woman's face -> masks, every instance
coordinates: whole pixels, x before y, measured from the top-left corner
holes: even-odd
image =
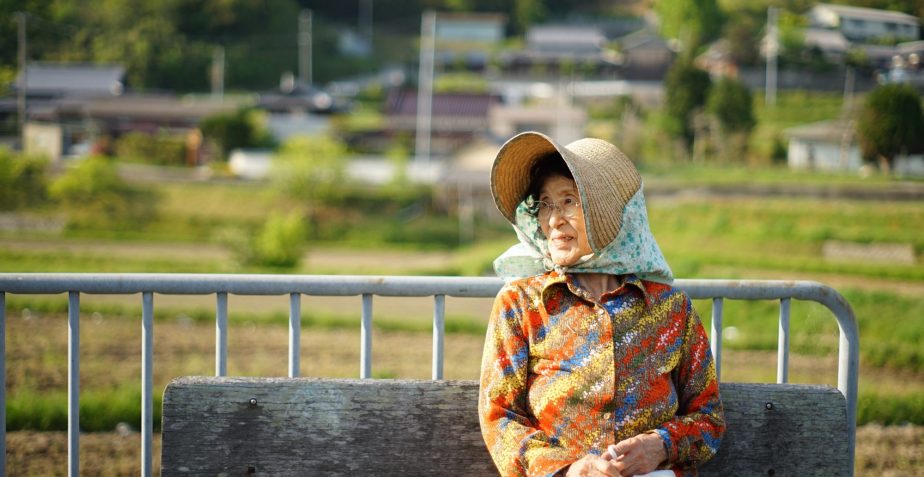
[[[561,266],[569,266],[574,264],[582,257],[593,252],[587,238],[583,213],[576,185],[573,180],[560,176],[550,176],[544,183],[540,191],[539,200],[548,204],[555,204],[547,209],[547,214],[540,213],[538,217],[542,231],[548,241],[548,246],[550,257],[555,264]],[[569,202],[579,204],[574,210],[573,215],[569,217],[562,206]]]

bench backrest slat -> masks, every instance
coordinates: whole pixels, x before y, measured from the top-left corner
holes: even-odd
[[[206,474],[249,475],[498,475],[480,435],[476,408],[478,387],[475,381],[360,380],[345,379],[188,377],[176,379],[166,389],[163,402],[162,475]],[[729,427],[718,455],[699,472],[704,475],[849,475],[847,428],[844,397],[835,389],[824,386],[722,383],[721,391]]]

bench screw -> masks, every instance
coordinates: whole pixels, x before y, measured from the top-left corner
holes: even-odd
[[[767,402],[765,405],[765,409],[769,411],[769,410],[773,410],[773,409],[774,406],[772,402]]]
[[[252,397],[252,398],[249,399],[249,405],[252,407],[254,407],[258,404],[257,399]]]

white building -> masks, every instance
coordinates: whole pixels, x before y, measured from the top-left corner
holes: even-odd
[[[876,39],[917,40],[919,36],[919,22],[917,17],[899,12],[858,7],[826,4],[817,4],[808,13],[808,19],[812,27],[839,30],[848,40],[860,43]]]
[[[840,121],[822,121],[788,129],[784,132],[789,138],[787,162],[791,169],[830,171],[858,171],[863,162],[855,137],[853,124],[847,124]]]
[[[863,162],[862,156],[856,136],[854,123],[839,121],[822,121],[788,129],[784,132],[789,138],[787,160],[788,166],[792,169],[825,171],[830,172],[860,172]],[[924,177],[924,155],[900,155],[894,160],[892,173],[901,177]]]

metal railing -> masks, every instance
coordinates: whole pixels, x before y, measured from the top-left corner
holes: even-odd
[[[0,440],[0,477],[5,476],[6,378],[6,294],[68,294],[68,476],[79,476],[79,318],[81,294],[142,294],[142,338],[141,459],[142,476],[152,475],[153,407],[153,335],[154,293],[170,295],[216,295],[216,376],[225,376],[227,371],[228,294],[245,295],[290,296],[288,371],[290,378],[299,376],[300,346],[301,296],[362,296],[360,378],[371,378],[373,296],[404,297],[434,297],[433,330],[432,379],[443,379],[443,362],[445,297],[494,297],[502,286],[501,280],[494,278],[442,277],[242,275],[156,274],[12,274],[0,274],[0,383]],[[856,318],[849,304],[837,291],[820,283],[807,281],[723,280],[677,280],[674,284],[695,299],[712,299],[711,342],[717,373],[721,377],[723,300],[780,300],[777,381],[785,384],[788,380],[790,304],[792,299],[817,302],[827,307],[835,316],[840,330],[838,376],[838,388],[846,398],[851,467],[854,459],[859,357],[859,339]]]

